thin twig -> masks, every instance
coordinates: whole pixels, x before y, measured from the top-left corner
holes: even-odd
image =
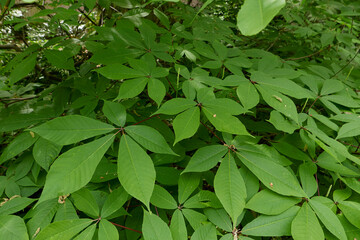
[[[142,234],[142,232],[138,230],[132,229],[125,226],[120,225],[112,222],[109,222],[112,224],[119,227],[132,231]]]
[[[84,10],[83,12],[83,10],[79,8],[78,11],[82,13],[85,17],[85,18],[89,20],[93,25],[98,26],[95,21],[86,14]]]
[[[225,143],[222,139],[218,137],[214,131],[211,130],[213,129],[211,129],[205,124],[201,121],[200,122],[201,124],[206,127],[209,131],[210,132],[223,144],[225,144]]]
[[[146,121],[150,120],[152,118],[160,116],[158,115],[160,114],[156,114],[154,115],[149,117],[138,122],[134,124],[131,125],[137,125]]]
[[[305,56],[294,58],[288,58],[284,60],[286,61],[291,61],[303,59],[305,58],[309,58],[316,55],[320,53],[326,49],[328,49],[332,46],[330,44],[328,48],[326,48],[320,49],[320,50],[316,52]]]
[[[360,47],[359,47],[356,52],[354,56],[349,60],[351,61],[349,61],[339,70],[332,76],[329,78],[333,78],[342,71],[355,59],[359,52],[360,48]]]
[[[316,102],[320,97],[321,96],[317,96],[317,97],[311,105],[307,111],[307,115],[308,114],[310,110]]]
[[[1,22],[3,18],[4,18],[7,11],[9,7],[11,0],[7,0],[5,4],[1,14],[0,17],[0,22]]]

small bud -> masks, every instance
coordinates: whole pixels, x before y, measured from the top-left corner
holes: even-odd
[[[269,187],[273,187],[273,183],[271,181],[269,185],[271,186]]]
[[[215,119],[216,115],[216,114],[214,114],[213,116]]]

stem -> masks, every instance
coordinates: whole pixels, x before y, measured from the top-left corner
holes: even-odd
[[[142,232],[134,229],[129,228],[125,226],[120,225],[112,222],[109,222],[115,226],[121,227],[121,228],[136,232],[142,234]]]
[[[11,0],[7,0],[5,4],[1,14],[0,17],[0,22],[1,22],[3,18],[4,18],[7,11],[9,7]]]
[[[213,129],[211,129],[201,121],[200,122],[201,124],[206,127],[209,131],[210,132],[223,144],[225,144],[225,142],[220,138],[216,135],[214,131],[211,130]]]
[[[360,48],[360,47],[359,47],[356,52],[354,56],[349,60],[351,61],[349,61],[339,70],[332,76],[329,78],[333,78],[342,71],[355,59],[359,52]]]
[[[327,48],[323,48],[316,52],[305,56],[294,58],[289,58],[285,59],[286,61],[301,60],[299,59],[309,58],[316,55],[320,53]],[[332,47],[331,46],[330,44],[328,48]]]
[[[157,117],[161,114],[156,114],[154,115],[149,117],[138,122],[134,124],[131,125],[137,125],[144,122],[149,120],[154,117]]]

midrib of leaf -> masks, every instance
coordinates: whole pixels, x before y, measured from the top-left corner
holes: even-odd
[[[132,167],[134,170],[137,182],[139,186],[141,186],[141,189],[140,187],[141,192],[143,198],[146,199],[144,194],[143,192],[142,185],[140,183],[139,177],[138,175],[138,171],[137,173],[136,168],[134,164],[134,160],[133,160],[134,158],[131,151],[130,150],[128,143],[126,139],[126,135],[124,133],[123,137],[124,135],[124,139],[125,141],[126,147],[129,153],[132,166]]]
[[[260,17],[261,21],[261,24],[264,25],[263,9],[262,2],[264,0],[258,0],[259,7],[260,11],[260,13],[261,19]]]
[[[80,225],[84,225],[88,223],[83,222],[83,223],[75,225],[73,225],[63,231],[59,232],[56,234],[52,236],[51,235],[51,239],[57,239],[57,236],[62,235],[65,233],[70,232],[68,231],[72,231],[73,228],[76,228],[80,226]],[[89,222],[91,222],[94,220],[89,220]],[[79,233],[81,231],[80,229]]]

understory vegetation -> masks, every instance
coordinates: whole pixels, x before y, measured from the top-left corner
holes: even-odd
[[[35,1],[0,0],[0,239],[46,239],[207,240],[294,239],[299,240],[360,239],[360,55],[360,1],[292,0],[199,1],[159,0],[91,0]]]

